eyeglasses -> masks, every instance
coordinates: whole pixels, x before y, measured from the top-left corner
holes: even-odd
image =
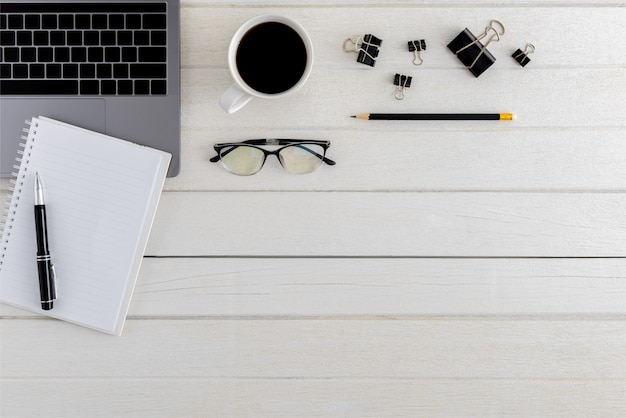
[[[224,167],[232,173],[239,175],[251,175],[260,171],[269,155],[275,155],[283,167],[289,172],[297,174],[307,174],[316,170],[323,162],[329,165],[336,165],[334,161],[325,157],[326,151],[330,145],[330,141],[281,139],[254,139],[236,143],[221,143],[213,146],[218,155],[210,159],[211,162],[221,161]],[[272,151],[261,148],[262,145],[282,146]]]

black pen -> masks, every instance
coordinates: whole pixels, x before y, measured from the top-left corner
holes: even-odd
[[[43,310],[49,310],[53,309],[53,302],[56,298],[56,280],[54,267],[52,264],[48,244],[47,227],[46,210],[44,201],[42,184],[38,173],[36,173],[34,186],[35,196],[35,203],[34,207],[37,247],[37,261],[41,302],[41,306]]]

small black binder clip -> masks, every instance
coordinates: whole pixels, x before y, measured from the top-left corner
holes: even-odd
[[[367,34],[362,37],[349,38],[344,43],[344,51],[349,52],[358,52],[357,62],[373,67],[376,62],[382,42],[382,40],[371,34]]]
[[[408,48],[409,52],[414,52],[414,58],[413,63],[417,66],[422,65],[423,63],[422,53],[426,50],[426,45],[425,40],[421,40],[409,41],[408,44]]]
[[[404,89],[411,87],[412,77],[410,76],[395,74],[394,79],[394,85],[397,86],[395,91],[394,96],[397,100],[403,100],[405,96]]]
[[[501,36],[505,33],[505,29],[502,23],[497,20],[491,20],[489,26],[486,27],[484,33],[477,38],[466,28],[455,38],[447,45],[448,49],[455,53],[459,59],[472,73],[477,78],[494,63],[496,59],[486,48],[490,43],[499,41]],[[480,41],[490,35],[484,45]],[[500,27],[500,31],[494,28],[494,24]]]
[[[521,49],[517,49],[512,55],[513,58],[523,67],[524,67],[531,61],[528,57],[530,54],[535,52],[535,48],[533,44],[527,43],[524,51],[521,51]]]

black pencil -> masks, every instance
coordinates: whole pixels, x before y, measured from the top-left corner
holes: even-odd
[[[369,120],[447,120],[445,121],[454,120],[513,120],[513,113],[495,113],[491,114],[487,113],[454,113],[450,114],[438,113],[430,113],[412,114],[404,113],[400,114],[394,113],[368,113],[364,114],[358,114],[350,117],[355,118]]]

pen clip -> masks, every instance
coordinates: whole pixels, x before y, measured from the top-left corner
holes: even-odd
[[[50,280],[51,284],[50,293],[50,299],[52,300],[56,300],[57,296],[56,273],[54,265],[50,264]]]

